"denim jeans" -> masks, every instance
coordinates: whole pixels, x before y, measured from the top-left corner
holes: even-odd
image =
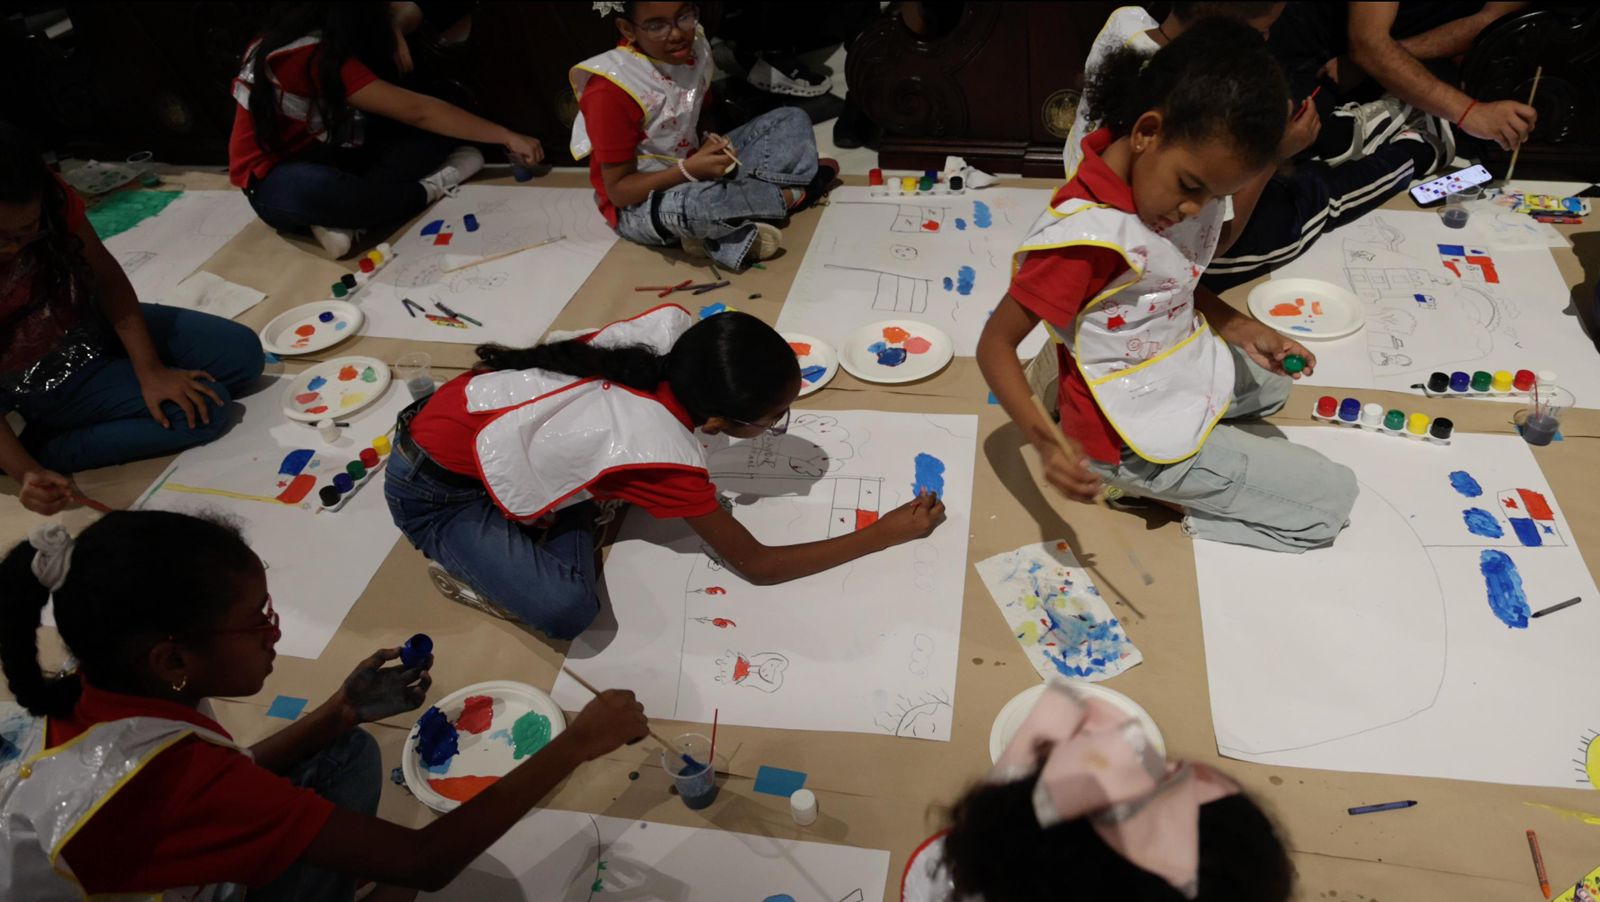
[[[281,231],[303,233],[312,225],[350,229],[378,228],[400,222],[421,212],[429,202],[420,179],[438,169],[452,150],[464,142],[370,116],[367,141],[362,148],[344,149],[315,145],[279,163],[259,179],[253,179],[244,193],[262,221]]]
[[[225,408],[235,394],[255,381],[264,369],[264,353],[256,333],[244,325],[206,313],[161,305],[140,305],[145,322],[160,359],[170,367],[205,371],[216,380],[205,383],[224,401],[220,407],[207,401],[211,423],[189,427],[179,407],[168,401],[162,408],[173,426],[166,430],[150,415],[130,359],[109,354],[91,362],[55,390],[5,399],[27,422],[20,439],[29,452],[47,469],[68,473],[172,453],[217,439],[229,423]]]
[[[386,465],[385,494],[394,522],[412,544],[449,573],[467,584],[479,595],[555,639],[572,639],[589,626],[598,613],[593,524],[596,506],[586,502],[562,510],[548,529],[525,526],[507,519],[482,486],[466,487],[442,483],[397,450]]]
[[[364,730],[356,728],[296,766],[284,775],[297,786],[311,789],[338,807],[368,815],[377,814],[383,776],[381,756],[376,741]],[[355,897],[358,875],[321,868],[302,861],[291,865],[275,880],[263,887],[250,889],[246,895],[249,902],[349,902]]]
[[[707,252],[715,262],[731,269],[741,269],[756,238],[755,221],[779,222],[787,215],[782,188],[807,186],[817,171],[817,153],[813,126],[807,114],[794,107],[779,107],[735,129],[727,135],[741,164],[729,178],[681,184],[618,211],[617,234],[636,243],[653,246],[670,246],[685,238],[704,239]],[[665,235],[652,223],[652,205]]]

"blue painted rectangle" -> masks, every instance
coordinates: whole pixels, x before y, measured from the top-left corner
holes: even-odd
[[[755,791],[787,798],[803,787],[807,778],[807,773],[762,765],[758,771],[754,787]]]
[[[283,695],[279,695],[273,700],[267,712],[267,716],[294,721],[308,704],[308,699]]]

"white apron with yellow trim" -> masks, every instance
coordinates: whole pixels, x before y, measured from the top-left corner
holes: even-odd
[[[1158,24],[1142,6],[1125,6],[1113,11],[1091,45],[1084,67],[1086,74],[1096,71],[1109,53],[1124,46],[1130,46],[1146,55],[1153,55],[1160,48],[1145,32],[1158,28]],[[1081,145],[1082,139],[1095,130],[1087,120],[1086,108],[1080,97],[1072,126],[1063,147],[1063,162],[1067,181],[1073,179],[1083,156]]]
[[[1160,464],[1174,463],[1194,455],[1231,401],[1235,373],[1231,354],[1194,307],[1193,290],[1211,255],[1215,243],[1197,244],[1194,231],[1173,229],[1166,237],[1146,227],[1137,216],[1074,197],[1044,212],[1017,253],[1082,244],[1110,248],[1122,255],[1132,271],[1121,283],[1083,305],[1065,342],[1097,403],[1129,448],[1142,458]],[[1055,342],[1065,341],[1054,328],[1050,331]]]
[[[636,152],[638,172],[651,172],[669,168],[698,149],[697,121],[714,73],[711,49],[703,31],[697,27],[689,65],[673,65],[653,60],[632,48],[618,47],[579,63],[569,70],[569,78],[575,97],[580,98],[589,79],[596,76],[607,79],[623,89],[638,102],[644,113],[644,138]],[[569,149],[577,161],[587,157],[592,148],[582,111],[574,121]]]
[[[285,91],[272,71],[272,61],[277,57],[321,42],[321,35],[310,35],[288,43],[269,53],[267,70],[277,98],[279,114],[305,124],[309,134],[318,141],[346,148],[358,147],[364,142],[365,116],[362,111],[351,108],[347,122],[338,135],[328,134],[312,99]],[[248,112],[250,108],[250,93],[254,81],[253,60],[258,43],[247,48],[241,70],[232,83],[232,94],[237,103]]]
[[[706,471],[705,449],[695,434],[656,398],[599,378],[581,378],[535,369],[490,372],[472,378],[466,387],[467,409],[474,413],[500,412],[477,432],[473,449],[488,493],[508,518],[527,521],[591,498],[588,487],[607,473],[632,467],[669,466]],[[670,304],[602,328],[591,341],[598,346],[644,345],[663,355],[696,320],[684,309]]]
[[[11,702],[0,707],[0,719],[12,724],[27,720],[21,732],[4,738],[21,752],[0,770],[0,899],[40,902],[81,902],[87,895],[60,856],[64,846],[89,817],[151,759],[184,738],[194,736],[227,748],[238,748],[229,738],[189,723],[154,717],[133,717],[98,724],[56,749],[44,749],[47,721],[29,714]],[[170,888],[163,891],[95,896],[95,900],[134,899],[168,902],[219,902],[243,897],[243,888],[233,883],[200,887]]]

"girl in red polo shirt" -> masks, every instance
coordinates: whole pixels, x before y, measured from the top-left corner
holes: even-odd
[[[708,472],[702,434],[747,438],[784,433],[801,381],[796,356],[776,330],[747,313],[725,312],[698,322],[680,306],[666,305],[581,336],[519,350],[489,344],[478,349],[481,366],[450,381],[401,415],[393,454],[386,468],[385,493],[396,524],[434,563],[434,580],[452,599],[520,620],[560,640],[577,636],[598,614],[595,524],[598,503],[632,503],[657,518],[684,518],[715,556],[754,584],[775,583],[806,576],[929,533],[943,518],[943,504],[931,494],[909,502],[862,530],[825,540],[779,547],[763,544],[723,507]]]
[[[289,4],[247,51],[232,90],[237,106],[230,146],[230,180],[243,190],[261,219],[278,230],[312,234],[335,258],[347,255],[360,230],[395,224],[414,215],[481,168],[484,158],[474,146],[457,146],[459,140],[502,145],[513,160],[529,167],[543,158],[540,142],[467,112],[447,102],[397,86],[383,76],[398,77],[393,60],[397,43],[404,40],[390,24],[390,3],[368,1]]]
[[[1234,310],[1198,283],[1219,239],[1221,198],[1236,192],[1272,163],[1287,120],[1289,102],[1283,78],[1257,31],[1234,20],[1199,21],[1151,57],[1127,45],[1110,53],[1086,85],[1091,120],[1106,124],[1083,140],[1083,160],[1023,242],[1010,290],[984,328],[976,356],[993,393],[1043,455],[1046,479],[1073,498],[1089,502],[1106,483],[1128,494],[1157,500],[1183,511],[1185,531],[1196,537],[1290,552],[1330,544],[1346,524],[1358,490],[1352,471],[1312,450],[1219,423],[1223,418],[1270,414],[1283,406],[1292,383],[1282,364],[1290,353],[1302,356],[1310,373],[1316,358],[1301,345]],[[1060,354],[1060,435],[1035,404],[1015,351],[1021,339],[1042,319],[1050,326]]]
[[[0,560],[0,663],[18,704],[0,705],[0,898],[50,902],[116,895],[191,901],[233,899],[248,885],[250,900],[351,900],[359,879],[433,891],[445,885],[578,766],[646,734],[646,718],[631,693],[610,691],[591,702],[559,736],[496,783],[423,829],[408,829],[374,817],[383,773],[376,742],[357,725],[420,707],[428,688],[431,657],[411,670],[392,664],[400,649],[382,649],[361,663],[326,703],[246,750],[207,713],[207,698],[256,695],[271,671],[279,632],[263,564],[231,528],[175,512],[111,512],[74,539],[59,525],[44,526]],[[42,607],[53,599],[56,628],[78,663],[76,673],[46,677],[36,656]]]

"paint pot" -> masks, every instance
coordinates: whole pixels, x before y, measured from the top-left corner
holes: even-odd
[[[1471,382],[1471,375],[1463,371],[1454,371],[1449,378],[1449,389],[1456,392],[1465,392],[1469,390]]]
[[[390,440],[387,436],[379,436],[374,439],[372,443],[372,448],[381,456],[386,456],[390,453],[392,448]]]
[[[1361,402],[1354,398],[1345,398],[1340,404],[1338,411],[1338,416],[1340,420],[1353,423],[1358,422],[1362,407]]]
[[[1433,372],[1429,377],[1427,385],[1428,391],[1436,393],[1445,392],[1450,388],[1451,382],[1451,376],[1443,372]]]
[[[512,174],[515,181],[521,183],[529,181],[534,178],[534,170],[519,163],[513,162],[511,166]]]
[[[387,242],[382,242],[377,246],[376,251],[380,253],[385,261],[395,255],[391,245]]]
[[[1511,372],[1507,371],[1495,371],[1492,377],[1491,386],[1493,391],[1498,392],[1508,392],[1512,389],[1513,383],[1513,376]]]
[[[1292,375],[1298,374],[1306,368],[1307,362],[1303,356],[1298,354],[1290,354],[1285,356],[1282,362],[1282,367],[1285,373]]]
[[[932,176],[924,175],[918,185],[919,192],[926,193],[934,191],[935,182]]]
[[[341,282],[332,283],[331,292],[335,298],[342,299],[348,295],[349,289]]]
[[[370,274],[375,270],[376,266],[375,262],[369,257],[362,257],[358,263],[361,273]]]
[[[1537,378],[1533,371],[1524,369],[1516,371],[1513,380],[1513,386],[1515,390],[1523,392],[1528,392],[1532,391],[1537,381]]]
[[[1409,416],[1407,429],[1411,434],[1421,436],[1426,435],[1431,418],[1426,414],[1422,413],[1414,413]]]
[[[1474,371],[1471,381],[1471,390],[1478,392],[1485,392],[1490,390],[1493,379],[1492,374],[1486,371]]]
[[[900,178],[900,184],[904,193],[916,193],[918,180],[914,177],[908,177]]]
[[[317,422],[316,427],[321,438],[326,442],[333,442],[337,441],[340,435],[340,427],[331,419],[324,419]]]
[[[1328,418],[1333,418],[1338,413],[1338,400],[1332,396],[1322,396],[1317,403],[1316,409],[1317,415]]]
[[[354,480],[346,473],[338,473],[331,479],[331,487],[337,490],[341,495],[351,492],[354,488]]]
[[[1396,409],[1391,409],[1386,414],[1384,420],[1384,428],[1397,432],[1403,431],[1406,423],[1406,416],[1403,411]]]
[[[1544,391],[1555,386],[1557,381],[1557,375],[1554,371],[1544,370],[1538,372],[1536,378],[1536,386],[1540,391]]]
[[[411,669],[421,666],[433,651],[433,640],[426,634],[419,633],[414,635],[404,643],[400,651],[400,659],[405,669]]]
[[[359,460],[353,460],[348,463],[345,468],[351,479],[355,481],[359,481],[365,478],[367,470],[364,464]]]
[[[869,171],[869,186],[875,187],[884,185],[884,178],[882,170],[878,168],[874,168]]]
[[[336,506],[339,503],[342,496],[338,488],[334,485],[328,485],[322,487],[319,492],[319,499],[322,505],[329,508]]]
[[[380,459],[379,453],[374,449],[369,447],[360,452],[359,459],[362,465],[369,470],[377,466]]]
[[[1381,404],[1370,402],[1363,406],[1361,416],[1362,425],[1376,428],[1382,425],[1384,418],[1384,409]]]
[[[1453,422],[1450,418],[1440,417],[1433,420],[1429,430],[1429,434],[1432,438],[1443,441],[1449,440],[1453,432]]]
[[[963,177],[959,175],[951,175],[948,180],[949,189],[953,192],[960,192],[964,190],[965,185],[965,181]]]
[[[352,289],[356,287],[357,281],[355,275],[352,273],[346,273],[341,278],[341,282],[345,285],[347,289]]]
[[[709,806],[716,797],[718,790],[715,779],[715,770],[709,762],[710,743],[706,737],[693,733],[681,735],[674,740],[671,747],[662,749],[662,766],[672,777],[678,793],[687,807],[696,810]]]
[[[810,826],[817,820],[818,814],[817,800],[813,791],[802,788],[791,794],[789,798],[791,815],[796,824],[800,826]]]
[[[924,170],[923,179],[930,182],[937,182],[939,179],[939,174],[937,170],[931,169]]]
[[[366,254],[364,258],[371,261],[375,266],[383,263],[385,254],[375,249]]]

